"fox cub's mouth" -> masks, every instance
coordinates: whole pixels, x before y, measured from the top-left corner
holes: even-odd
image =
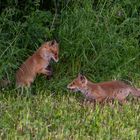
[[[70,88],[68,89],[72,92],[78,92],[78,89],[70,89]]]

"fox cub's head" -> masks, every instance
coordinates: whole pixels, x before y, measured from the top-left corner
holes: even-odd
[[[59,56],[59,44],[54,40],[46,42],[42,45],[42,47],[43,51],[42,49],[43,54],[42,52],[42,57],[46,59],[47,57],[48,59],[48,57],[52,59],[56,62],[58,62],[59,58],[58,54]]]
[[[81,90],[81,89],[86,87],[87,83],[87,78],[83,75],[79,74],[77,78],[73,80],[70,84],[68,84],[67,88],[73,91],[77,91]]]

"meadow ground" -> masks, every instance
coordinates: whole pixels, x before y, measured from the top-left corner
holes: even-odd
[[[118,1],[106,0],[94,1],[88,0],[78,1],[68,1],[59,3],[60,8],[57,14],[45,9],[41,9],[39,6],[41,2],[37,1],[30,5],[30,2],[22,6],[22,11],[20,3],[16,5],[16,1],[7,3],[7,6],[1,11],[0,22],[0,78],[3,79],[7,78],[12,82],[8,87],[1,89],[0,94],[0,139],[55,139],[60,140],[64,139],[77,140],[93,139],[106,140],[127,140],[140,139],[140,100],[130,96],[128,99],[128,103],[122,106],[116,102],[112,105],[106,105],[102,108],[99,104],[95,107],[91,104],[82,104],[83,97],[78,93],[69,92],[66,88],[67,84],[81,71],[92,81],[97,82],[117,79],[126,81],[133,85],[140,87],[140,15],[140,1],[138,0],[131,1],[127,0]],[[53,39],[55,35],[60,41],[60,59],[58,64],[52,63],[54,71],[54,76],[48,81],[42,76],[38,76],[32,86],[32,93],[28,96],[26,92],[22,95],[15,90],[15,73],[23,61],[38,48],[43,41],[47,39]]]
[[[127,139],[131,140],[140,138],[140,124],[139,126],[140,118],[140,106],[138,101],[129,101],[126,105],[120,106],[117,102],[111,106],[106,104],[103,108],[98,104],[95,108],[91,103],[90,105],[82,104],[81,99],[75,96],[65,93],[65,95],[60,92],[52,93],[45,91],[37,92],[37,95],[31,95],[30,97],[17,95],[16,97],[12,94],[8,96],[2,94],[0,97],[1,102],[0,103],[1,108],[0,111],[0,127],[1,139],[46,139],[44,140],[53,139],[61,140],[64,139],[75,140],[84,139],[82,140],[89,139],[98,139],[100,140],[105,139],[109,140],[113,139],[118,140],[123,139]]]

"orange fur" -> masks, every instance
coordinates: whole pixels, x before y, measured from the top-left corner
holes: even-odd
[[[88,80],[87,79],[86,77],[80,74],[79,74],[77,78],[72,81],[67,87],[69,89],[75,91],[80,91],[84,94],[87,99],[92,100],[96,100],[98,102],[102,102],[106,100],[107,99],[116,99],[120,102],[122,103],[125,102],[126,98],[130,93],[136,96],[140,97],[140,90],[124,83],[125,82],[119,81],[112,81],[97,83],[93,83]]]
[[[51,59],[52,59],[56,62],[58,62],[59,58],[58,59],[59,50],[58,43],[54,40],[52,41],[45,42],[44,44],[41,45],[41,46],[37,51],[24,62],[17,71],[16,74],[16,83],[18,87],[30,86],[31,84],[34,80],[37,74],[42,74],[49,75],[50,71],[46,69],[49,64]]]

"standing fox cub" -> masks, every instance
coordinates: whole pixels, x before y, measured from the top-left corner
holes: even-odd
[[[77,78],[72,81],[67,87],[69,89],[75,91],[81,91],[85,96],[88,100],[96,100],[98,102],[102,102],[106,100],[107,99],[116,99],[120,102],[122,103],[125,102],[126,97],[130,94],[128,93],[134,94],[132,95],[140,97],[140,91],[138,89],[128,85],[121,81],[112,81],[97,83],[93,83],[89,81],[88,81],[86,77],[80,74],[79,74]]]
[[[55,62],[58,62],[59,58],[58,59],[59,49],[58,43],[54,40],[52,41],[45,42],[44,44],[41,45],[41,46],[37,51],[24,62],[17,71],[16,74],[16,83],[18,87],[30,86],[31,84],[34,80],[37,74],[40,74],[51,75],[51,71],[46,67],[49,67],[49,64],[52,58]]]

